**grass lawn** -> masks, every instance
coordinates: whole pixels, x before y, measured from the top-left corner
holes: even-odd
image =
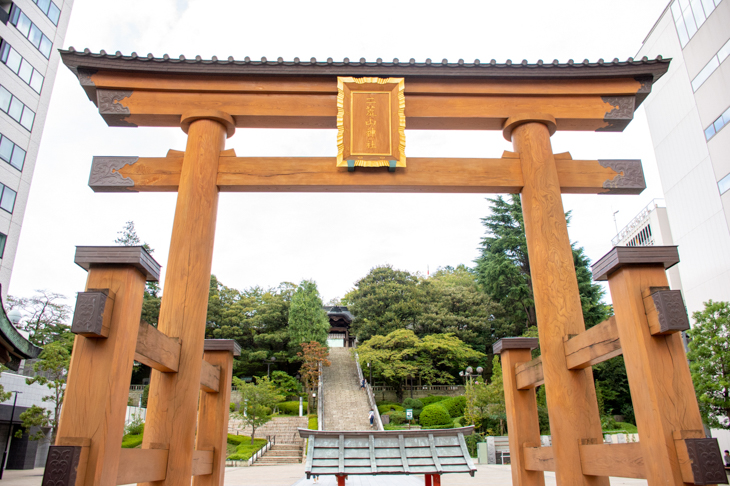
[[[624,432],[626,433],[633,434],[638,433],[637,427],[631,423],[621,422],[616,422],[616,429],[608,431],[603,431],[604,434],[608,433],[609,434],[620,433]]]
[[[318,416],[313,414],[308,416],[308,429],[311,430],[318,430]]]
[[[241,461],[246,461],[251,458],[253,454],[266,445],[266,439],[255,438],[253,446],[251,443],[251,437],[249,436],[236,435],[228,434],[228,449],[229,455],[227,459]]]
[[[141,447],[142,442],[143,438],[143,434],[138,434],[136,435],[130,434],[123,436],[121,448],[137,448]]]

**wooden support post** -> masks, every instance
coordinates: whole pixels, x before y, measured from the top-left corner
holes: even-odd
[[[592,266],[595,280],[608,280],[614,306],[615,316],[636,417],[648,486],[682,486],[684,482],[675,438],[683,438],[687,431],[703,431],[703,426],[688,366],[683,343],[679,333],[652,336],[644,300],[644,291],[652,287],[668,286],[665,269],[679,262],[677,247],[644,247],[628,248],[616,247]],[[717,462],[722,461],[717,447],[715,457]],[[712,462],[704,459],[702,463]]]
[[[213,450],[212,465],[212,474],[195,476],[193,480],[193,486],[223,486],[224,480],[230,397],[231,393],[233,357],[240,355],[240,348],[234,340],[220,340],[206,339],[204,347],[204,361],[220,368],[219,392],[215,393],[201,391],[198,415],[198,429],[195,449],[200,450]]]
[[[568,368],[571,369],[583,369],[607,360],[622,354],[621,344],[618,336],[618,332],[614,316],[575,336],[566,336],[565,341],[565,350]]]
[[[141,262],[148,266],[152,260],[152,270],[159,276],[159,265],[141,248],[134,249],[120,260],[114,260],[115,248],[94,247],[94,256],[84,263],[79,261],[79,255],[91,247],[78,247],[75,261],[89,269],[86,289],[108,289],[116,295],[107,338],[88,338],[80,335],[76,335],[69,371],[65,394],[56,441],[57,445],[68,445],[85,439],[89,440],[86,470],[78,472],[76,485],[115,485],[117,478],[121,441],[124,434],[124,422],[145,284],[146,279],[155,280],[156,276],[149,276],[140,269]]]
[[[441,475],[439,474],[433,474],[432,476],[433,482],[433,486],[441,486],[441,482],[440,479]]]
[[[346,476],[344,475],[336,475],[337,481],[337,485],[340,486],[345,486],[346,480]]]
[[[602,432],[593,378],[591,369],[572,371],[567,368],[563,337],[585,331],[577,281],[561,196],[560,184],[549,137],[556,129],[554,117],[541,114],[510,117],[502,130],[505,138],[512,141],[515,151],[519,153],[524,182],[522,193],[522,206],[530,263],[547,401],[551,428],[557,480],[558,484],[608,486],[608,477],[584,476],[576,465],[580,463],[579,440],[589,438],[602,439]]]
[[[432,486],[432,475],[430,474],[425,474],[424,478],[425,480],[425,486]]]
[[[544,383],[544,375],[542,361],[542,357],[540,356],[527,362],[519,363],[515,366],[516,384],[518,390],[522,390],[532,388],[536,388]]]
[[[184,115],[180,125],[187,128],[188,140],[183,162],[172,234],[164,292],[162,299],[158,329],[167,336],[179,338],[181,343],[178,373],[162,373],[156,370],[152,371],[147,415],[143,447],[151,443],[169,444],[169,457],[166,477],[163,481],[151,483],[159,486],[189,484],[192,473],[194,445],[209,287],[218,200],[218,189],[216,183],[220,153],[223,149],[227,132],[231,132],[233,125],[232,117],[220,112],[203,112]]]
[[[523,449],[524,445],[540,446],[540,433],[536,399],[534,387],[523,390],[517,388],[516,365],[531,360],[531,350],[537,348],[539,341],[535,338],[503,338],[493,345],[494,354],[501,354],[507,421],[508,428],[512,477],[513,486],[545,486],[544,473],[527,469]]]

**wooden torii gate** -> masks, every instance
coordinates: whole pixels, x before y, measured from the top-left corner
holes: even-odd
[[[662,58],[590,63],[489,63],[392,61],[292,61],[193,59],[83,52],[70,49],[60,54],[110,127],[157,126],[180,127],[189,135],[185,152],[171,151],[164,157],[94,157],[89,184],[97,192],[177,191],[178,196],[158,330],[164,337],[179,340],[179,366],[172,373],[153,369],[143,450],[163,450],[167,453],[136,455],[134,463],[121,464],[115,441],[124,425],[117,420],[98,415],[86,430],[114,430],[114,434],[81,433],[64,425],[70,416],[82,414],[92,396],[73,388],[75,356],[69,378],[73,406],[65,405],[57,444],[84,442],[91,456],[100,448],[111,452],[93,463],[76,462],[84,472],[76,484],[119,484],[116,471],[127,468],[159,472],[136,481],[152,485],[188,484],[222,484],[225,450],[214,446],[211,456],[200,450],[201,437],[198,407],[208,290],[219,192],[342,192],[521,193],[527,236],[553,442],[548,465],[532,471],[522,458],[513,465],[515,484],[544,485],[543,470],[555,470],[558,484],[608,486],[608,471],[582,468],[581,444],[603,442],[591,367],[569,368],[566,364],[564,338],[585,332],[561,193],[606,194],[639,194],[645,186],[639,160],[572,160],[569,154],[553,154],[549,137],[557,130],[622,131],[670,62]],[[394,83],[402,113],[392,116],[412,129],[451,130],[502,130],[515,149],[495,159],[411,158],[392,152],[371,163],[334,157],[285,158],[273,157],[239,157],[224,144],[237,128],[337,128],[342,121],[342,85],[359,83],[370,78],[375,99],[385,87],[376,84]],[[644,458],[668,472],[648,479],[652,485],[681,484],[674,453]],[[692,410],[697,409],[691,389],[675,388]],[[626,458],[614,449],[599,459],[609,464]],[[375,143],[374,118],[368,119],[367,147]],[[361,110],[372,118],[379,114],[369,98]],[[196,459],[212,457],[213,468],[194,466]],[[536,421],[536,417],[525,413],[510,420]],[[691,430],[701,430],[701,422],[692,418]],[[640,422],[640,434],[654,434]],[[519,395],[534,402],[529,390]],[[350,140],[351,148],[365,140]],[[206,444],[225,442],[222,436]]]

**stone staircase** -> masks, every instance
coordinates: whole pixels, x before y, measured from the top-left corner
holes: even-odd
[[[262,426],[256,429],[255,438],[266,438],[266,436],[276,436],[276,444],[298,444],[302,441],[297,431],[298,428],[307,428],[309,418],[305,417],[276,417]],[[243,425],[241,421],[231,418],[229,421],[229,433],[234,434],[251,436],[251,428]]]
[[[277,443],[259,459],[252,465],[257,466],[263,466],[287,464],[296,464],[302,462],[303,452],[303,443],[297,444],[279,444]]]
[[[349,348],[330,348],[329,359],[332,365],[323,368],[324,386],[323,394],[324,400],[324,424],[326,430],[340,430],[344,431],[365,430],[370,430],[368,415],[370,408],[366,392],[359,387],[356,364]]]

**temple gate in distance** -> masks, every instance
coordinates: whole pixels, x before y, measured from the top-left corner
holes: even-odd
[[[494,347],[502,355],[514,485],[544,486],[544,471],[554,471],[560,485],[609,486],[608,475],[648,479],[650,486],[727,483],[717,443],[705,436],[679,332],[688,322],[680,295],[668,290],[665,269],[679,260],[675,247],[615,248],[594,266],[594,278],[609,280],[616,316],[586,332],[561,194],[639,194],[645,186],[640,160],[573,160],[569,153],[553,154],[549,137],[557,130],[622,131],[670,63],[662,58],[590,63],[523,63],[408,62],[308,60],[209,60],[83,52],[68,49],[61,56],[110,127],[181,127],[188,136],[185,152],[170,150],[165,157],[93,157],[89,186],[96,192],[177,191],[177,203],[158,329],[139,323],[144,281],[159,275],[159,266],[140,249],[79,247],[76,262],[89,269],[85,314],[77,302],[76,340],[56,447],[51,456],[70,467],[46,468],[47,484],[111,485],[135,482],[156,485],[223,485],[230,377],[234,343],[203,340],[219,192],[344,192],[521,193],[542,356],[532,361],[530,351],[538,340],[505,338]],[[338,157],[245,157],[226,149],[225,140],[244,128],[338,128]],[[591,365],[624,354],[640,437],[640,443],[604,445]],[[404,128],[446,130],[500,130],[515,149],[497,158],[406,158]],[[120,451],[126,394],[134,358],[153,366],[143,449]],[[553,445],[540,447],[534,387],[545,383]]]

